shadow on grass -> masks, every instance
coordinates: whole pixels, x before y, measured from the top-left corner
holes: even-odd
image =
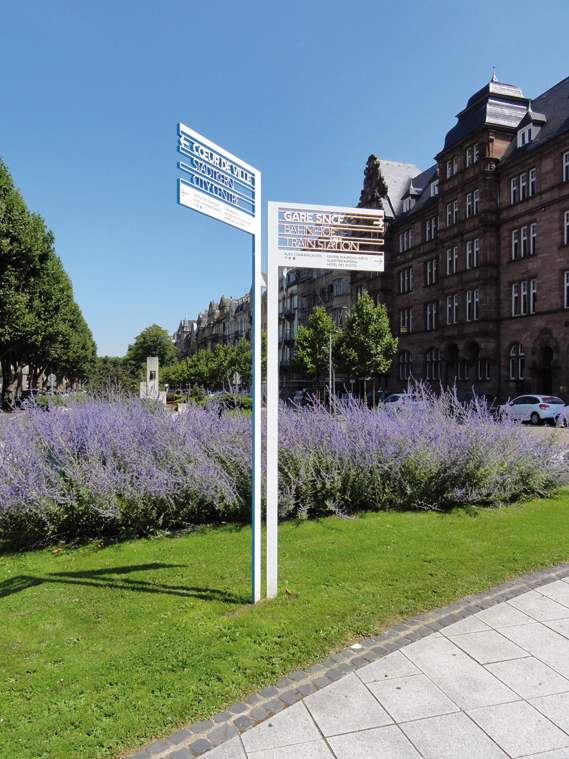
[[[131,566],[73,572],[53,572],[41,577],[35,577],[28,575],[19,575],[0,583],[0,598],[48,583],[62,584],[83,585],[91,587],[133,591],[143,593],[173,595],[185,598],[195,598],[206,601],[219,601],[231,604],[244,604],[248,599],[232,592],[211,588],[180,585],[172,585],[125,577],[118,578],[114,576],[129,574],[133,572],[166,569],[180,568],[186,565],[155,563]]]

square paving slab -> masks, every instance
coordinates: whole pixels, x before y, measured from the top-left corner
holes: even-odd
[[[411,722],[400,727],[425,759],[509,759],[507,754],[501,749],[463,712],[449,715]]]
[[[354,674],[350,674],[341,680],[306,698],[305,703],[318,726],[325,736],[330,736],[377,727],[385,726],[393,721],[367,688]]]
[[[333,737],[329,739],[329,743],[337,759],[422,759],[421,755],[415,749],[399,727],[393,725],[385,727]]]
[[[569,747],[569,736],[561,730],[528,703],[524,701],[519,701],[514,703],[497,705],[469,711],[468,715],[510,756],[514,759],[542,751]]]
[[[494,705],[518,699],[517,695],[451,641],[441,636],[435,639],[427,638],[403,649],[403,653],[452,700],[463,709]]]
[[[365,683],[409,676],[420,674],[420,670],[406,657],[400,652],[396,651],[358,670],[357,675],[361,681]]]
[[[486,632],[478,632],[455,636],[448,638],[452,641],[478,662],[482,664],[520,658],[528,656],[528,653],[495,630],[490,630]]]
[[[408,678],[402,678],[370,683],[368,687],[395,722],[399,723],[459,711],[457,705],[452,701],[428,678],[424,675],[416,675]]]

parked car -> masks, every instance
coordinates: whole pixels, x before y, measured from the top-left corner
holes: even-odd
[[[473,392],[464,392],[462,393],[458,393],[456,397],[459,404],[466,410],[470,408],[477,408],[481,410],[486,408],[491,415],[495,416],[498,412],[498,408],[495,396],[478,395]]]
[[[520,396],[512,400],[500,407],[499,412],[500,415],[507,415],[517,420],[524,421],[528,421],[533,425],[537,425],[543,423],[548,423],[555,424],[557,419],[562,412],[564,405],[563,401],[559,398],[549,395],[536,395],[532,394]]]
[[[427,404],[425,400],[415,398],[409,394],[405,393],[396,393],[388,396],[383,402],[386,407],[394,409],[406,408],[421,409],[426,408]]]
[[[376,405],[384,401],[390,394],[384,390],[378,389],[376,392],[376,396],[375,401]],[[368,406],[373,406],[373,392],[370,390],[367,394],[367,400]]]

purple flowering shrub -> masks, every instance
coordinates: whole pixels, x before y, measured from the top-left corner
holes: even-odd
[[[565,476],[567,451],[560,446],[557,436],[538,440],[518,423],[508,419],[495,421],[485,407],[462,409],[452,391],[437,397],[420,387],[413,392],[417,405],[399,411],[383,405],[371,410],[354,403],[343,409],[340,422],[316,408],[301,408],[294,414],[281,413],[280,448],[280,505],[283,516],[296,512],[308,516],[325,512],[336,513],[339,502],[347,512],[383,509],[446,509],[469,505],[499,505],[526,497],[543,495],[560,485]]]
[[[242,522],[250,518],[251,490],[251,417],[228,409],[192,405],[186,414],[171,416],[159,405],[136,398],[90,399],[46,412],[34,406],[24,416],[0,427],[0,542],[9,545],[110,534],[145,534],[159,529],[178,530],[193,524],[226,521]],[[535,439],[513,421],[495,422],[484,409],[464,412],[450,393],[439,399],[426,397],[426,408],[404,409],[397,413],[388,408],[366,409],[355,404],[343,409],[340,418],[334,418],[318,406],[293,409],[280,407],[280,513],[283,518],[335,513],[345,517],[358,511],[384,509],[444,509],[468,505],[497,505],[522,498],[544,494],[559,485],[565,470],[565,453],[553,435],[546,440]]]

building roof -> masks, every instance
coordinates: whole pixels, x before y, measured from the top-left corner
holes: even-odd
[[[402,210],[402,199],[409,186],[410,179],[418,176],[421,172],[414,164],[380,159],[380,166],[382,174],[387,184],[388,190],[387,197],[383,199],[385,215],[392,218],[400,214]]]
[[[556,137],[569,130],[569,76],[538,97],[531,101],[523,120],[519,123],[519,127],[529,125],[530,121],[541,127],[530,143],[520,147],[517,146],[517,140],[512,140],[505,152],[500,163],[501,165],[532,151],[547,141]]]
[[[446,135],[443,150],[446,150],[476,130],[484,126],[504,127],[516,129],[519,123],[526,113],[529,101],[524,97],[521,89],[513,85],[500,83],[494,75],[491,81],[469,99],[466,108],[457,115],[458,122]]]
[[[438,166],[436,164],[410,180],[414,191],[413,193],[407,192],[407,196],[415,197],[416,201],[412,208],[408,211],[400,214],[397,221],[408,218],[424,208],[430,204],[435,204],[439,201],[437,196],[431,197],[430,184],[438,178]]]

